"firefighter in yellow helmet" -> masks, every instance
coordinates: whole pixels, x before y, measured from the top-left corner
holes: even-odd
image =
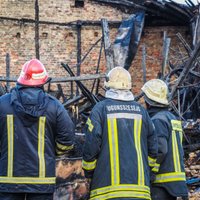
[[[74,126],[67,112],[60,102],[44,92],[43,85],[50,79],[43,64],[38,59],[31,59],[23,65],[16,87],[12,88],[11,92],[0,97],[0,131],[0,153],[0,200],[25,200],[37,199],[52,200],[55,186],[55,152],[59,155],[73,150],[74,146]]]
[[[152,123],[148,114],[144,108],[136,102],[134,101],[134,97],[131,91],[131,77],[128,71],[121,67],[114,67],[108,74],[108,80],[104,83],[107,89],[104,100],[96,104],[92,110],[90,116],[87,121],[86,130],[86,139],[83,152],[83,167],[86,177],[91,179],[91,186],[90,199],[113,199],[117,200],[124,199],[140,199],[138,200],[150,199],[150,166],[152,166],[156,159],[157,153],[157,143]]]
[[[187,198],[188,193],[186,185],[186,180],[184,168],[184,163],[182,143],[182,139],[183,135],[181,121],[179,121],[175,115],[168,111],[168,104],[169,106],[168,97],[168,88],[165,82],[159,79],[152,79],[145,83],[142,89],[148,112],[154,124],[158,140],[158,158],[156,163],[155,168],[156,173],[154,182],[152,183],[151,192],[152,200],[176,200],[177,197],[182,197]]]

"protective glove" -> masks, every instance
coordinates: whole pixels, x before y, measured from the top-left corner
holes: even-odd
[[[150,183],[153,183],[156,179],[156,173],[155,173],[151,171],[150,174]]]

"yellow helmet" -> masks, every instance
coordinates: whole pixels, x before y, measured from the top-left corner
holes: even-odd
[[[167,100],[168,92],[168,88],[165,82],[159,79],[152,79],[145,83],[141,89],[144,93],[147,98],[144,99],[151,105],[155,105],[155,102],[163,105],[169,105],[168,98]],[[148,101],[149,98],[150,100],[154,101],[154,102]]]
[[[131,81],[131,76],[129,72],[125,69],[122,67],[116,67],[112,69],[108,74],[108,81],[104,82],[105,87],[109,88],[118,89],[126,90],[127,89],[131,89],[132,84]]]

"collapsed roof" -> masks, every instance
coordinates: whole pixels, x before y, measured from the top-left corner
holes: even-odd
[[[140,11],[145,11],[146,15],[148,15],[148,17],[146,20],[146,25],[189,25],[191,21],[196,15],[198,8],[190,0],[186,1],[187,5],[183,4],[176,3],[175,1],[169,0],[171,1],[159,0],[91,0],[97,3],[105,5],[109,5],[116,8],[121,10],[127,13],[134,13]]]

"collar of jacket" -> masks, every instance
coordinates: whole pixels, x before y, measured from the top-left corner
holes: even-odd
[[[152,106],[148,109],[147,109],[149,116],[152,117],[159,112],[164,111],[168,111],[168,107],[152,107]]]
[[[131,91],[127,90],[111,89],[110,89],[106,91],[105,96],[107,98],[109,98],[119,100],[126,101],[130,101],[134,100],[134,96]]]

